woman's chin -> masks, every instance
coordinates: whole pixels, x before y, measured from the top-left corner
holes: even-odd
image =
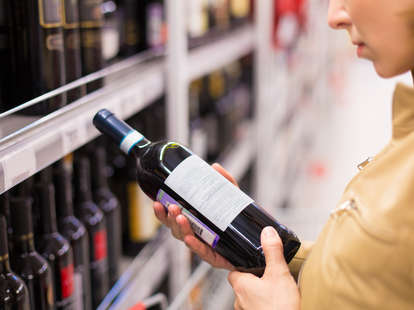
[[[383,78],[392,78],[408,72],[411,70],[412,70],[412,68],[392,67],[394,66],[386,65],[382,65],[375,62],[374,63],[374,67],[378,75]]]

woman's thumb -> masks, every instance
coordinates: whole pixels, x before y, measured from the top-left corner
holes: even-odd
[[[263,229],[261,235],[261,241],[262,247],[265,257],[266,262],[266,266],[264,276],[279,276],[286,273],[288,269],[283,253],[283,244],[276,230],[273,227],[269,226]]]

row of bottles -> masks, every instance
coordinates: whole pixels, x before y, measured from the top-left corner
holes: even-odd
[[[167,36],[165,5],[163,0],[147,0],[143,1],[119,0],[41,0],[26,2],[12,2],[0,0],[0,62],[2,69],[0,76],[0,110],[7,110],[98,70],[118,59],[124,58],[147,49],[157,50],[165,45]],[[212,34],[228,31],[232,26],[248,20],[251,13],[251,0],[186,0],[190,46],[196,46],[210,39]],[[99,79],[24,109],[21,113],[28,115],[44,115],[52,112],[103,86],[103,80]]]
[[[22,292],[28,289],[28,302],[24,307],[15,309],[95,309],[106,295],[119,276],[120,250],[120,211],[118,202],[107,186],[106,176],[101,172],[106,170],[106,155],[103,147],[97,147],[93,155],[82,149],[76,153],[73,165],[73,183],[69,165],[62,160],[27,180],[1,196],[1,212],[7,219],[8,246],[0,235],[1,249],[10,249],[12,269],[6,268],[2,276],[11,273],[11,269],[17,274],[13,276],[18,282],[20,277],[25,283],[22,287]],[[1,296],[13,291],[6,282],[0,281]],[[1,298],[0,303],[7,304],[11,299]],[[18,290],[13,297],[18,299]],[[93,176],[91,182],[91,170]]]
[[[200,79],[193,81],[190,85],[189,92],[190,122],[191,130],[190,145],[194,152],[210,161],[216,161],[220,155],[224,153],[234,142],[239,140],[242,136],[240,125],[246,120],[252,116],[254,107],[253,100],[252,77],[253,79],[252,56],[250,55],[232,63]]]

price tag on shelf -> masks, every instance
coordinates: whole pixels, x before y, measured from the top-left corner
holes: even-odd
[[[61,131],[63,144],[63,149],[65,153],[68,153],[79,147],[86,141],[87,137],[86,131],[86,127],[84,123],[81,119],[75,119],[69,126],[65,126]]]
[[[54,131],[43,135],[37,140],[33,148],[35,152],[36,164],[36,169],[42,169],[47,166],[51,163],[62,157],[63,153],[63,142],[61,138],[60,134]]]
[[[6,189],[10,188],[31,176],[36,172],[36,161],[34,149],[28,146],[14,151],[11,151],[2,159],[1,164],[3,166],[4,178],[4,184]]]

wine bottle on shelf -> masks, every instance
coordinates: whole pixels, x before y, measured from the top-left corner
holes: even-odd
[[[90,165],[88,159],[81,154],[76,154],[74,162],[75,215],[82,221],[88,231],[89,239],[90,270],[92,293],[92,303],[93,309],[97,308],[109,290],[109,285],[107,243],[106,221],[103,213],[93,201],[92,198],[90,172]]]
[[[204,36],[208,33],[209,29],[209,21],[208,0],[193,0],[189,1],[186,1],[187,7],[187,19],[188,17],[187,26],[188,30],[189,42],[190,47],[195,47],[201,44]]]
[[[157,50],[163,47],[166,41],[166,26],[164,6],[164,0],[146,0],[146,6],[145,10],[146,14],[145,21],[146,19],[146,39],[148,48]]]
[[[102,28],[104,24],[102,6],[103,0],[79,0],[79,13],[80,23],[81,43],[82,65],[82,71],[84,76],[95,72],[103,68],[104,63],[103,54]],[[87,85],[87,92],[89,93],[95,91],[103,86],[103,79],[99,79],[92,82]]]
[[[260,235],[263,228],[267,226],[272,226],[278,231],[284,246],[284,255],[287,262],[291,260],[301,245],[294,233],[284,226],[280,224],[256,204],[253,200],[216,171],[205,162],[182,145],[172,142],[160,142],[152,143],[141,134],[116,117],[110,111],[103,109],[96,114],[93,121],[95,126],[102,132],[114,140],[124,152],[134,157],[137,162],[137,179],[143,190],[151,199],[160,201],[166,208],[169,204],[176,204],[181,206],[183,214],[188,218],[196,235],[202,240],[208,244],[240,270],[251,272],[257,274],[262,274],[265,267],[265,260],[260,241]]]
[[[108,256],[109,274],[111,287],[118,280],[119,272],[119,268],[121,257],[122,232],[121,227],[121,212],[119,202],[118,200],[109,188],[107,179],[106,166],[106,152],[104,148],[99,145],[91,155],[91,164],[92,180],[93,198],[99,207],[103,212],[105,216],[107,231]]]
[[[54,165],[54,182],[56,190],[55,193],[57,209],[58,227],[63,236],[69,241],[73,249],[74,263],[74,274],[75,296],[75,309],[86,310],[92,309],[91,298],[91,286],[89,266],[89,242],[87,232],[85,226],[81,223],[79,219],[74,216],[72,196],[72,186],[69,172],[66,169],[62,160]]]
[[[65,62],[66,74],[66,78],[67,82],[71,82],[82,77],[82,71],[81,48],[80,42],[79,19],[79,7],[78,0],[63,0],[64,10],[63,18]],[[67,102],[70,103],[86,95],[86,86],[82,85],[67,92]]]
[[[23,280],[18,277],[15,273],[13,273],[10,267],[7,231],[7,224],[4,216],[0,215],[0,308],[7,310],[30,310],[30,302],[28,289]]]
[[[207,134],[202,120],[200,116],[200,100],[202,85],[202,79],[198,79],[190,83],[189,92],[189,106],[190,128],[190,146],[194,153],[198,155],[202,158],[207,158]]]
[[[250,0],[229,0],[230,2],[230,12],[231,20],[233,25],[237,25],[248,21],[250,16],[251,10],[251,5]]]
[[[38,192],[40,200],[40,222],[41,232],[38,249],[42,256],[47,259],[51,267],[54,276],[55,298],[55,304],[57,309],[74,309],[75,304],[74,295],[75,286],[73,276],[74,272],[73,253],[69,242],[58,232],[57,227],[56,217],[55,194],[53,184],[49,183],[45,183],[36,185],[36,191]]]
[[[120,48],[120,55],[123,57],[127,57],[142,51],[146,48],[145,14],[145,1],[125,0],[121,0],[119,1],[122,14],[121,28],[120,35],[121,33]]]
[[[7,224],[7,233],[9,240],[12,240],[12,231],[10,213],[10,196],[9,192],[6,192],[1,195],[0,196],[0,215],[4,216]],[[10,254],[12,251],[12,242],[8,241],[9,247]]]
[[[62,4],[62,0],[44,0],[42,1],[9,1],[10,9],[10,36],[11,42],[10,46],[12,58],[12,72],[10,76],[12,80],[12,105],[19,105],[65,84],[66,80],[65,73]],[[61,94],[23,110],[21,113],[35,115],[42,115],[50,113],[60,108],[66,104],[66,94]]]
[[[13,197],[10,199],[11,211],[11,216],[13,232],[13,239],[12,268],[23,280],[27,285],[29,292],[31,309],[51,310],[55,310],[55,295],[53,283],[53,276],[51,268],[49,264],[36,250],[34,245],[32,221],[31,199],[26,197]]]
[[[118,56],[120,49],[120,22],[119,9],[116,1],[110,0],[104,0],[102,4],[102,8],[104,24],[102,30],[102,50],[104,61],[104,63],[109,63],[114,60],[116,56]]]
[[[221,32],[219,33],[229,30],[230,25],[229,4],[229,0],[209,0],[209,22],[211,30],[209,31]]]
[[[7,88],[7,80],[9,73],[9,50],[8,29],[6,4],[6,0],[0,0],[0,68],[2,68],[0,75],[0,113],[7,109],[6,105],[8,99],[6,94]]]

